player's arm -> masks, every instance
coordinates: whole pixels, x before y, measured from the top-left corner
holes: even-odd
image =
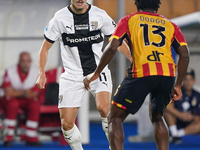
[[[99,75],[104,68],[110,61],[113,57],[116,52],[118,47],[119,47],[120,43],[117,39],[113,38],[110,42],[106,47],[100,60],[99,64],[96,69],[95,72],[87,76],[84,80],[84,84],[86,89],[89,90],[90,88],[89,83],[90,85],[90,82],[98,78],[99,76]]]
[[[119,47],[120,43],[117,39],[113,38],[114,39],[111,39],[110,43],[107,45],[102,56],[100,60],[100,62],[95,71],[95,74],[99,75],[104,68],[110,61],[113,57],[116,52],[118,47]]]
[[[119,46],[117,50],[122,54],[129,60],[131,61],[129,62],[132,62],[132,58],[131,53],[129,47],[125,41],[124,39],[122,43],[120,46]],[[108,36],[106,36],[110,38],[112,36],[110,35]]]
[[[16,90],[11,87],[13,86],[9,86],[5,88],[4,87],[5,92],[5,96],[8,97],[25,97],[26,93],[26,91],[20,90],[21,91],[16,91]]]
[[[46,81],[46,79],[45,70],[44,70],[47,60],[48,56],[48,52],[51,47],[53,44],[61,35],[58,25],[56,14],[55,15],[50,21],[44,31],[44,38],[45,38],[39,52],[39,56],[38,60],[39,64],[39,74],[38,78],[36,82],[36,86],[37,85],[39,89],[44,89]]]
[[[111,40],[108,44],[104,50],[103,54],[100,60],[99,64],[96,69],[94,73],[92,73],[89,75],[83,80],[85,88],[88,90],[90,89],[90,85],[89,87],[90,82],[91,82],[99,77],[99,75],[103,69],[110,61],[113,57],[116,52],[118,47],[122,44],[125,37],[125,36],[122,35],[126,35],[128,26],[126,18],[122,18],[118,23],[116,28],[113,34],[112,35]],[[106,25],[104,30],[107,30]]]
[[[109,37],[112,36],[113,33],[116,28],[116,23],[110,18],[111,17],[107,15],[105,11],[104,14],[104,25],[103,25],[101,30],[106,36],[107,37],[111,38]],[[132,59],[130,51],[128,46],[124,40],[122,43],[123,44],[118,47],[118,51],[121,53],[128,59],[132,62]],[[124,32],[126,31],[121,31]]]
[[[11,97],[26,98],[37,98],[39,94],[39,92],[37,91],[32,91],[31,89],[27,90],[19,90],[19,91],[14,89],[14,88],[11,87],[13,86],[11,86],[4,88],[5,90],[5,96],[7,97]]]
[[[118,51],[123,54],[126,58],[130,60],[130,62],[132,62],[132,58],[129,47],[128,46],[125,42],[126,41],[123,41],[121,46],[118,47]]]
[[[174,103],[170,104],[172,105],[168,105],[168,107],[166,109],[167,112],[170,113],[177,118],[179,118],[181,120],[186,121],[190,121],[194,119],[194,116],[188,112],[181,112],[177,109],[174,107]]]
[[[48,42],[45,38],[43,42],[43,43],[39,52],[39,59],[38,57],[39,65],[39,74],[38,78],[36,82],[36,86],[37,84],[38,88],[43,89],[45,87],[46,79],[45,71],[45,67],[47,60],[48,56],[48,52],[52,45],[52,43]]]
[[[172,100],[174,101],[178,100],[182,97],[181,88],[182,82],[186,72],[189,62],[189,50],[187,46],[179,46],[176,50],[176,51],[179,56],[178,64],[177,67],[178,67],[177,70],[177,78],[175,84],[174,90],[172,94]]]
[[[187,46],[186,42],[182,33],[180,29],[177,25],[173,24],[175,28],[174,37],[174,41],[173,39],[172,45],[176,52],[179,56],[179,58],[177,66],[177,76],[174,89],[172,95],[172,102],[178,100],[182,97],[181,88],[182,82],[186,72],[189,62],[189,50]]]
[[[4,75],[2,87],[3,87],[5,94],[6,97],[24,97],[24,96],[26,93],[26,91],[20,90],[16,90],[12,87],[10,79],[8,75],[7,70]]]

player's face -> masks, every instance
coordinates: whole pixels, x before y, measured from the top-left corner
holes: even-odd
[[[76,12],[74,13],[85,13],[83,12],[87,10],[87,2],[86,4],[87,0],[71,0],[71,2],[72,10]]]
[[[20,70],[24,73],[28,73],[31,63],[32,62],[31,59],[30,55],[27,53],[23,53],[25,54],[22,54],[20,58],[19,63]]]
[[[195,80],[193,76],[191,75],[185,75],[183,82],[183,86],[185,90],[192,90],[195,83]]]

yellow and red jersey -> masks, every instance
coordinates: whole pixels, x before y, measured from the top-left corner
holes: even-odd
[[[125,38],[128,44],[133,58],[133,62],[128,70],[128,74],[135,78],[157,75],[166,76],[175,76],[176,69],[176,65],[173,60],[171,50],[172,45],[176,50],[180,46],[187,45],[179,27],[170,21],[166,18],[158,14],[146,12],[137,12],[124,17],[118,23],[115,31],[110,39],[114,38],[120,41],[121,44]]]

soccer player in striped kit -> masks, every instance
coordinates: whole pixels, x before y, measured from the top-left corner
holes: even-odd
[[[122,150],[124,140],[122,123],[129,114],[135,114],[142,105],[147,94],[151,93],[150,107],[150,118],[154,127],[154,134],[158,150],[168,150],[168,140],[169,140],[167,127],[163,117],[163,113],[171,98],[172,98],[172,101],[180,99],[182,95],[181,92],[181,86],[189,61],[189,52],[187,45],[179,27],[161,15],[157,14],[157,11],[161,3],[160,0],[135,0],[138,12],[129,15],[122,18],[118,23],[115,31],[111,37],[110,42],[106,48],[102,56],[99,64],[95,72],[87,76],[84,80],[86,89],[90,89],[89,83],[97,78],[101,72],[103,68],[107,65],[114,55],[118,46],[120,46],[123,40],[126,39],[128,43],[133,60],[132,64],[127,71],[127,75],[123,81],[119,86],[113,98],[110,112],[108,117],[109,129],[109,137],[110,145],[112,150]],[[179,56],[177,72],[177,78],[175,83],[176,69],[176,65],[172,57],[171,46],[174,48]]]
[[[45,39],[40,51],[39,58],[39,76],[36,83],[39,88],[44,88],[46,80],[44,69],[46,63],[48,52],[54,41],[59,40],[60,42],[63,65],[65,72],[61,75],[59,85],[59,102],[58,106],[60,111],[60,115],[63,133],[66,140],[73,150],[82,150],[81,135],[76,125],[74,124],[76,116],[86,90],[82,81],[83,81],[84,77],[91,73],[96,69],[102,54],[102,50],[104,36],[109,36],[113,33],[116,26],[114,21],[109,17],[105,11],[87,3],[87,0],[71,0],[71,5],[65,7],[57,12],[46,27],[44,34]],[[102,127],[105,132],[106,136],[108,136],[108,127],[107,116],[109,111],[112,91],[112,84],[110,71],[106,65],[99,78],[92,83],[90,92],[94,95],[96,101],[96,105],[102,119]]]

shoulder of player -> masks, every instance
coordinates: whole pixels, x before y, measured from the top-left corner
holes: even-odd
[[[4,77],[7,77],[12,74],[10,72],[16,71],[17,69],[17,65],[12,65],[8,67],[5,71]]]
[[[102,9],[96,6],[92,5],[91,6],[90,12],[93,13],[101,15],[101,16],[108,15],[105,10]]]
[[[193,89],[193,95],[198,96],[200,99],[200,93],[197,91]]]
[[[174,22],[162,15],[158,14],[158,16],[165,20],[165,22],[167,22],[172,25],[176,33],[177,29],[179,29],[179,26],[174,23]]]
[[[174,22],[162,15],[159,15],[159,17],[160,17],[171,23],[175,28],[179,28],[178,27]]]
[[[127,15],[121,18],[118,23],[120,22],[123,23],[127,23],[132,16],[136,15],[136,13],[132,13],[132,14]]]
[[[55,13],[53,18],[54,20],[54,22],[61,22],[59,21],[63,19],[63,18],[67,19],[70,18],[71,14],[71,13],[68,8],[68,6],[65,7],[59,10]]]
[[[10,66],[5,70],[8,72],[10,70],[16,69],[18,65],[14,64],[16,65],[12,65]]]
[[[54,17],[58,18],[59,17],[64,17],[62,16],[68,14],[69,10],[68,11],[68,6],[65,7],[57,11],[54,15]]]

